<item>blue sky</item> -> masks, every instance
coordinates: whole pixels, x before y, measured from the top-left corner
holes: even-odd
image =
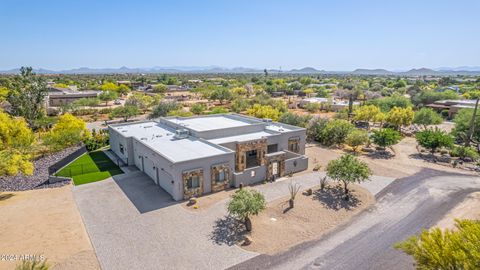
[[[2,28],[2,37],[0,41],[0,69],[8,69],[26,65],[51,69],[67,69],[87,66],[96,68],[103,67],[202,66],[215,65],[229,67],[281,68],[286,69],[309,66],[329,70],[350,70],[361,68],[405,69],[423,67],[462,66],[480,66],[480,1],[411,0],[397,1],[299,1],[255,1],[251,0],[235,1],[182,0],[170,1],[100,1],[48,1],[0,0],[0,24]]]

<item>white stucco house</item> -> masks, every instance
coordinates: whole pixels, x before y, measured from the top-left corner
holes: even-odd
[[[166,117],[148,121],[109,125],[111,150],[126,164],[135,166],[149,176],[158,185],[170,194],[174,200],[181,200],[207,193],[218,191],[231,187],[237,187],[241,184],[247,185],[305,170],[308,166],[308,159],[305,155],[306,129],[298,127],[236,114],[222,114],[194,117]]]

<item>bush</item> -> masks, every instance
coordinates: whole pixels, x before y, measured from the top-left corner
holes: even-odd
[[[285,112],[287,113],[282,114],[279,119],[278,121],[282,123],[283,123],[300,127],[307,127],[308,122],[312,119],[312,116],[308,115],[301,115],[289,112]]]
[[[426,126],[431,125],[435,125],[439,124],[443,122],[443,118],[437,113],[430,108],[423,108],[416,112],[415,112],[414,116],[413,123],[423,125],[426,129]]]
[[[363,130],[357,129],[355,129],[349,133],[345,140],[346,144],[352,147],[354,152],[356,152],[359,146],[361,146],[365,144],[369,141],[369,137],[367,132]]]
[[[93,128],[91,136],[88,136],[85,140],[84,138],[84,143],[88,151],[93,151],[101,148],[108,145],[109,143],[109,135],[108,131],[104,130],[101,130],[98,132],[94,129]]]
[[[329,121],[329,120],[325,118],[315,117],[309,121],[307,128],[307,137],[311,140],[320,142],[322,138],[323,130],[325,129],[326,125]]]
[[[460,146],[455,146],[457,147],[453,147],[449,154],[453,157],[458,157],[463,160],[463,159],[468,158],[472,159],[474,161],[480,158],[480,154],[477,152],[475,148],[471,147]]]
[[[173,101],[162,101],[155,107],[154,107],[153,111],[150,115],[149,118],[155,118],[167,116],[167,115],[170,111],[177,110],[181,107],[177,102]]]
[[[230,111],[226,108],[222,107],[217,107],[213,108],[210,112],[207,113],[210,114],[222,114],[227,113]]]
[[[354,129],[354,125],[349,122],[345,120],[339,119],[335,119],[328,122],[322,132],[320,138],[321,143],[327,146],[336,145],[340,145],[344,143],[349,133]]]
[[[373,143],[380,147],[384,149],[385,148],[393,145],[398,143],[401,139],[401,135],[398,131],[388,128],[378,130],[374,130],[372,135],[371,136]]]
[[[312,113],[318,112],[320,110],[321,106],[319,103],[309,103],[305,105],[305,109],[309,112]]]
[[[201,103],[196,103],[191,106],[190,111],[191,112],[194,114],[199,115],[201,114],[207,109],[205,105]]]
[[[418,144],[425,148],[430,149],[432,154],[435,153],[436,149],[440,148],[441,147],[449,147],[453,145],[453,140],[452,136],[437,128],[433,129],[429,129],[416,133],[416,137]]]
[[[394,247],[403,251],[407,254],[412,256],[416,263],[417,269],[478,269],[480,264],[480,247],[477,240],[480,239],[480,222],[471,220],[456,220],[455,229],[451,230],[450,229],[444,230],[437,228],[428,231],[424,229],[419,236],[413,236],[402,242],[395,245]]]

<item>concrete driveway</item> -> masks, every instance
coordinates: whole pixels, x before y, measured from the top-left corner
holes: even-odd
[[[159,187],[147,176],[139,171],[116,176],[112,179],[74,187],[74,196],[101,265],[103,269],[224,269],[253,258],[259,254],[243,250],[234,244],[235,239],[225,227],[229,225],[226,208],[227,198],[208,208],[198,212],[192,212],[185,209],[179,204],[173,201],[169,195]],[[256,186],[265,196],[268,202],[288,195],[288,180]],[[310,173],[293,178],[305,189],[318,185],[319,177],[322,173]],[[373,177],[374,181],[366,186],[374,192],[390,182],[392,179]]]
[[[220,205],[213,207],[206,212],[197,213],[189,212],[173,201],[169,195],[153,183],[147,176],[140,172],[135,172],[110,179],[86,185],[76,186],[74,190],[74,196],[102,268],[106,269],[223,269],[258,255],[256,253],[248,252],[234,245],[219,245],[210,240],[213,225],[216,219],[224,214],[224,206]]]

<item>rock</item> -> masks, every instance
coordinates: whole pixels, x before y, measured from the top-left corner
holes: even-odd
[[[245,235],[244,240],[242,245],[247,246],[251,244],[252,243],[252,239],[251,241],[250,237],[246,236]]]

